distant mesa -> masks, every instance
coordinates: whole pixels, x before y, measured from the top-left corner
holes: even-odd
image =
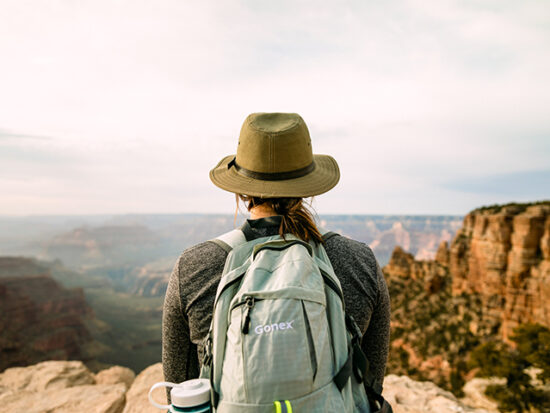
[[[454,234],[460,227],[463,217],[459,216],[326,216],[320,225],[333,231],[360,241],[367,243],[374,251],[378,261],[383,266],[387,264],[396,245],[411,253],[418,259],[433,259],[439,244],[443,241],[450,242]]]
[[[82,227],[56,236],[45,244],[44,252],[46,256],[61,259],[66,265],[76,268],[85,268],[97,265],[100,261],[104,267],[113,263],[139,261],[141,257],[149,255],[148,249],[155,249],[157,245],[161,244],[159,236],[144,225],[110,225],[97,227]]]
[[[130,293],[145,297],[153,297],[157,296],[164,297],[167,287],[173,264],[171,261],[168,263],[155,263],[137,268],[128,276],[128,284],[132,286],[130,289]]]

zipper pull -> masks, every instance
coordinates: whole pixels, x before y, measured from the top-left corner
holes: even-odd
[[[250,314],[251,310],[254,306],[255,305],[254,298],[250,296],[249,295],[246,299],[245,304],[247,308],[245,317],[244,322],[242,328],[242,333],[244,334],[248,334],[249,330],[250,322]]]

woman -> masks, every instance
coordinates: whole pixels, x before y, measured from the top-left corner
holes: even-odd
[[[251,215],[242,228],[247,240],[270,235],[291,233],[306,241],[322,243],[322,237],[303,199],[326,192],[335,186],[339,180],[339,170],[336,161],[328,155],[313,155],[307,126],[299,115],[282,113],[256,113],[247,117],[241,130],[236,156],[226,156],[210,173],[211,181],[220,188],[235,193],[246,205]],[[219,243],[208,241],[183,251],[175,266],[168,285],[163,311],[163,368],[166,381],[179,382],[198,377],[204,349],[202,344],[211,324],[213,303],[227,255],[226,251]],[[371,374],[378,387],[382,385],[388,352],[389,334],[389,296],[383,275],[371,249],[367,245],[336,234],[328,239],[324,246],[344,293],[346,312],[353,316],[363,333],[362,348],[370,363]]]

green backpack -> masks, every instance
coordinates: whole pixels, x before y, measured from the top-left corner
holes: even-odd
[[[217,413],[309,412],[370,413],[369,400],[362,382],[368,370],[368,362],[360,348],[361,334],[354,321],[345,315],[342,289],[323,246],[305,242],[292,235],[262,237],[247,242],[242,230],[234,230],[213,241],[229,252],[215,299],[212,323],[206,342],[201,378],[210,378],[212,389],[212,404]],[[325,233],[325,240],[334,233]]]

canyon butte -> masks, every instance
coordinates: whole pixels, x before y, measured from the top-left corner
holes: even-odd
[[[498,339],[508,343],[516,327],[529,323],[550,327],[550,200],[531,204],[512,204],[479,208],[469,213],[450,245],[442,242],[434,260],[419,261],[399,247],[395,248],[389,263],[384,268],[392,302],[392,338],[389,371],[409,375],[418,379],[428,379],[459,394],[464,383],[474,374],[467,364],[469,353],[477,346],[489,340]]]

